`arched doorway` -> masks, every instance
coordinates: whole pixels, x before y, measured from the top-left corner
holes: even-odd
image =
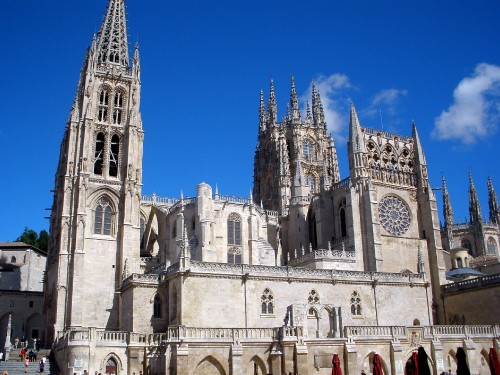
[[[247,371],[248,374],[257,375],[263,375],[267,374],[265,362],[260,358],[261,357],[255,356],[251,359],[250,364],[250,368],[248,372]]]
[[[117,374],[118,366],[117,361],[112,357],[111,357],[106,361],[105,370],[106,374],[112,375],[116,375]]]

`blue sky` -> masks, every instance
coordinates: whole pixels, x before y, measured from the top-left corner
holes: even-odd
[[[305,99],[313,79],[318,85],[340,158],[341,177],[347,177],[346,141],[349,101],[355,102],[362,125],[410,136],[412,119],[416,122],[427,158],[432,187],[441,187],[441,174],[446,177],[456,219],[468,218],[468,170],[472,171],[485,217],[488,213],[486,182],[489,174],[500,194],[499,150],[500,98],[500,1],[263,1],[199,1],[127,0],[130,44],[140,43],[142,70],[142,111],[145,134],[144,154],[143,193],[178,197],[181,189],[189,196],[194,194],[196,185],[202,181],[219,186],[219,193],[247,197],[252,186],[253,156],[257,139],[259,91],[263,88],[267,102],[270,78],[274,79],[280,118],[284,115],[289,98],[290,78],[294,74],[298,93]],[[14,1],[2,0],[0,16],[0,32],[3,36],[0,87],[0,146],[4,178],[0,188],[3,198],[0,220],[0,241],[14,240],[26,225],[36,230],[48,229],[48,217],[60,144],[86,49],[100,25],[107,1],[103,0],[38,0]],[[441,216],[441,193],[437,194]]]

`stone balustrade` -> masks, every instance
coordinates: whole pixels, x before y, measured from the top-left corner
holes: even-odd
[[[397,138],[401,141],[404,142],[409,143],[413,142],[413,141],[412,137],[400,135],[393,133],[385,131],[366,127],[362,127],[362,131],[363,131],[367,134],[376,135],[380,134],[382,137],[390,139]]]
[[[249,277],[267,277],[303,279],[310,278],[327,282],[334,280],[350,280],[370,282],[396,282],[418,284],[425,284],[424,274],[369,272],[344,270],[314,269],[284,266],[270,266],[239,264],[216,263],[208,262],[191,261],[189,269],[190,272],[204,273],[233,276],[237,275]],[[167,268],[166,276],[170,276],[179,270],[179,262]]]
[[[59,331],[55,346],[74,344],[88,345],[92,341],[98,345],[114,346],[118,345],[149,346],[161,346],[173,342],[183,341],[192,342],[235,342],[246,341],[265,342],[269,343],[284,340],[302,340],[304,332],[302,326],[287,326],[267,328],[210,328],[175,326],[170,326],[165,333],[146,334],[118,331],[108,331],[94,328],[80,329],[70,329],[63,332]],[[500,325],[464,325],[408,326],[344,326],[344,340],[351,340],[358,341],[376,339],[400,340],[409,337],[411,329],[422,329],[424,338],[433,340],[446,338],[461,339],[500,338]],[[324,338],[321,340],[338,340],[338,338]]]
[[[306,253],[299,257],[291,259],[287,262],[289,266],[294,266],[317,260],[327,260],[349,262],[355,262],[355,251],[346,251],[338,250],[330,249],[332,250],[324,249],[317,249]]]
[[[481,288],[487,286],[500,285],[500,274],[493,275],[489,275],[472,279],[460,281],[448,284],[442,285],[441,287],[444,293],[451,293],[471,289]]]

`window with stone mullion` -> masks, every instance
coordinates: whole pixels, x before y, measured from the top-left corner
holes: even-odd
[[[227,223],[228,235],[227,241],[228,245],[242,246],[241,245],[241,222],[235,218],[229,218]]]

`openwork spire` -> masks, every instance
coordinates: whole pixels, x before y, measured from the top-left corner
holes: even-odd
[[[268,107],[269,121],[270,125],[275,124],[277,121],[277,107],[275,94],[274,87],[274,83],[272,79],[271,78],[270,85],[270,94],[268,102]]]
[[[109,0],[107,10],[98,35],[98,46],[97,44],[98,60],[98,64],[117,64],[124,67],[128,67],[129,65],[128,47],[124,0]]]
[[[422,146],[420,140],[415,122],[413,122],[412,125],[412,138],[414,139],[415,149],[415,155],[418,159],[420,165],[426,165],[426,161]]]
[[[259,128],[260,132],[261,132],[265,131],[266,127],[266,111],[264,101],[264,95],[262,89],[260,92],[260,98],[259,117]]]
[[[473,222],[482,222],[482,218],[481,209],[476,189],[473,181],[471,172],[469,170],[469,207],[470,221]]]
[[[315,84],[315,82],[312,82],[312,110],[313,124],[316,126],[324,125],[326,127],[323,109],[319,92],[317,90]]]
[[[449,195],[447,188],[446,182],[444,176],[442,178],[443,206],[443,216],[445,220],[445,228],[451,230],[453,226],[454,222],[453,216],[453,212]]]
[[[365,152],[364,141],[361,130],[360,122],[359,121],[356,110],[353,103],[351,103],[350,110],[350,118],[349,137],[349,141],[352,152],[355,153]]]
[[[295,85],[294,78],[292,75],[291,80],[291,88],[290,97],[291,117],[292,121],[300,121],[301,116],[299,107],[298,98]]]
[[[498,200],[493,184],[491,177],[488,177],[488,186],[489,208],[489,214],[491,222],[495,223],[500,224],[499,219],[500,221],[500,212]]]

